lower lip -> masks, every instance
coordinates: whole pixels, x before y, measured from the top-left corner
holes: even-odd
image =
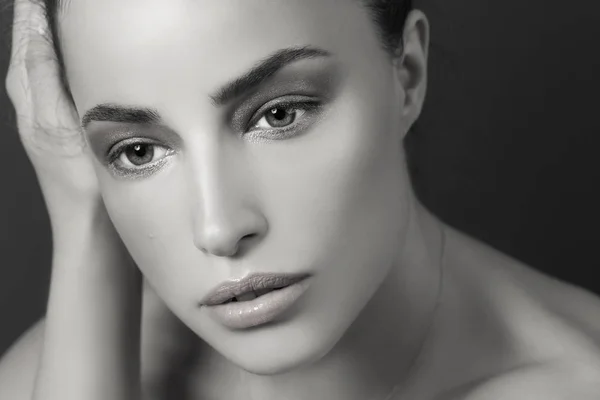
[[[213,306],[207,306],[207,308],[215,319],[223,325],[231,329],[245,329],[265,324],[276,319],[291,307],[303,294],[308,287],[308,278],[279,290],[272,291],[249,301],[235,302]]]

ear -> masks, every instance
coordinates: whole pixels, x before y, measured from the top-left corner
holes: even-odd
[[[427,86],[427,68],[429,41],[430,32],[429,23],[424,13],[418,10],[413,10],[409,14],[405,23],[403,34],[403,39],[393,55],[393,63],[400,88],[404,93],[404,102],[402,105],[402,116],[410,127],[416,121],[421,112],[425,98]]]

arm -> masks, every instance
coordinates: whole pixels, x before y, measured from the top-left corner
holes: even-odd
[[[15,0],[12,54],[6,81],[7,92],[15,108],[20,139],[35,170],[50,217],[53,239],[52,274],[43,340],[32,396],[33,400],[133,400],[139,397],[139,325],[141,301],[141,277],[110,221],[101,198],[91,156],[79,128],[79,116],[60,82],[60,70],[51,44],[47,39],[49,30],[42,3],[34,0]]]
[[[141,368],[141,381],[144,399],[160,399],[171,373],[172,368],[180,367],[181,362],[189,355],[196,337],[175,317],[157,295],[148,286],[144,286],[142,299]],[[12,346],[3,356],[0,360],[0,399],[23,400],[30,400],[33,392],[35,376],[37,370],[44,337],[45,320],[41,319],[30,327]]]
[[[93,399],[128,400],[139,398],[139,341],[141,297],[141,281],[140,276],[112,225],[102,203],[98,202],[92,209],[70,209],[72,215],[53,231],[54,245],[53,266],[43,345],[35,385],[33,400],[66,400]]]
[[[38,360],[43,338],[44,322],[40,320],[29,328],[9,350],[5,354],[0,361],[0,399],[25,400],[31,399]]]
[[[54,300],[49,303],[48,311],[55,307],[58,318],[50,319],[54,326],[55,339],[43,343],[46,336],[45,322],[42,320],[33,325],[5,355],[0,364],[0,399],[26,400],[32,398],[36,374],[40,361],[40,355],[44,353],[46,365],[40,371],[40,376],[47,381],[42,385],[38,382],[37,392],[44,398],[49,398],[52,389],[64,395],[65,389],[81,391],[88,389],[77,386],[82,384],[107,385],[107,390],[102,392],[98,398],[118,398],[118,395],[108,397],[108,388],[124,387],[128,393],[121,398],[133,398],[129,395],[137,389],[134,385],[138,382],[136,364],[130,360],[139,360],[136,330],[136,311],[128,311],[126,306],[114,315],[103,318],[93,312],[110,312],[111,305],[101,304],[106,301],[105,291],[110,290],[112,296],[118,296],[118,285],[107,288],[111,283],[108,275],[104,287],[95,283],[99,304],[87,309],[80,290],[85,290],[85,283],[74,290],[68,282],[63,282],[63,287],[53,288]],[[112,345],[119,349],[111,362],[116,364],[114,371],[107,373],[92,370],[100,361],[108,365],[111,361],[102,360],[102,357],[110,358]],[[96,277],[84,274],[75,274],[74,279],[102,278],[103,272]],[[156,370],[161,360],[154,360],[150,355],[149,370]],[[128,317],[133,314],[133,320],[122,322],[114,320],[119,317]],[[118,306],[121,300],[114,297],[108,301],[114,306]],[[81,247],[82,256],[93,255],[93,251],[85,254],[85,248]],[[134,297],[130,307],[135,306],[135,293],[126,295]],[[109,323],[99,328],[95,325],[101,324],[103,320]],[[56,290],[66,289],[57,297]],[[51,348],[50,357],[43,351]],[[93,300],[94,294],[87,293],[88,298]],[[71,280],[69,272],[65,272],[67,279]],[[70,266],[67,261],[61,268]],[[122,281],[121,285],[125,287],[127,283]],[[153,345],[157,344],[156,340],[152,340]],[[70,367],[74,372],[68,373]],[[87,335],[82,329],[89,331]],[[86,268],[89,262],[86,258]],[[155,373],[152,378],[158,378]]]

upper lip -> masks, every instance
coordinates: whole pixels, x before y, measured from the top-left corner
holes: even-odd
[[[286,274],[264,273],[257,273],[246,276],[240,280],[223,282],[208,293],[201,301],[201,305],[210,306],[221,304],[237,296],[241,295],[250,291],[254,291],[264,289],[276,289],[288,286],[298,282],[308,277],[308,274]]]

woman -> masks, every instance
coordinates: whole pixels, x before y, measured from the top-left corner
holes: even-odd
[[[419,116],[425,96],[429,27],[426,17],[406,1],[348,0],[226,1],[46,1],[46,10],[29,0],[16,1],[12,64],[6,84],[18,114],[20,135],[38,175],[52,223],[54,249],[52,279],[45,327],[13,350],[4,361],[1,386],[9,399],[126,399],[159,397],[171,371],[183,365],[187,374],[174,385],[182,390],[165,398],[216,399],[525,399],[597,399],[600,391],[598,300],[588,293],[541,274],[442,223],[418,202],[410,185],[402,139]],[[17,389],[16,369],[36,376]],[[137,266],[153,291],[142,300],[140,276]],[[179,327],[161,302],[188,328]],[[54,48],[43,38],[52,31]],[[50,62],[56,49],[59,63]]]

